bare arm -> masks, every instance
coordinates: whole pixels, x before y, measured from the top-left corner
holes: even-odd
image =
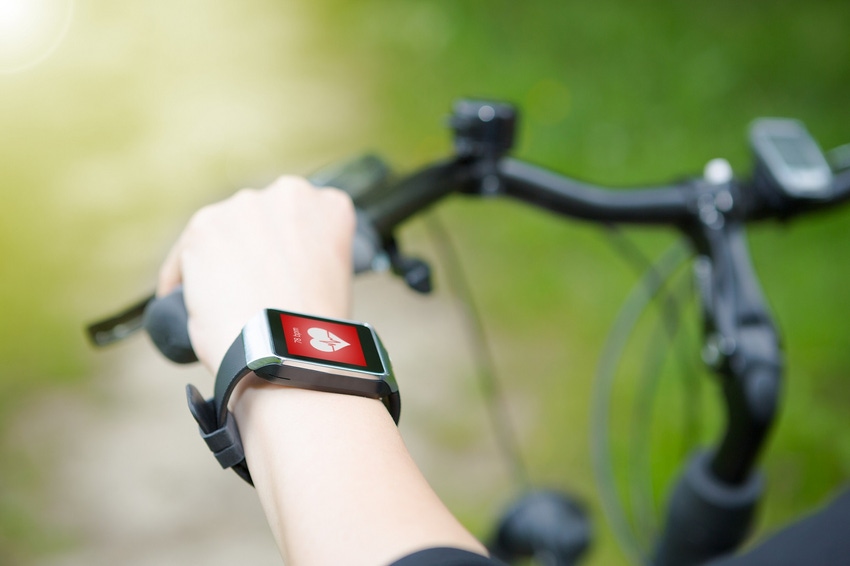
[[[258,495],[287,564],[384,564],[416,550],[436,546],[452,546],[486,554],[484,547],[455,520],[427,483],[407,451],[391,418],[380,401],[358,397],[280,387],[254,377],[244,380],[231,403],[242,437],[247,459]],[[348,316],[351,284],[351,241],[355,221],[350,199],[339,191],[314,188],[301,179],[286,176],[262,191],[244,191],[195,215],[162,268],[159,292],[164,295],[182,281],[189,315],[190,337],[202,363],[214,373],[228,347],[250,316],[267,307],[338,318]]]

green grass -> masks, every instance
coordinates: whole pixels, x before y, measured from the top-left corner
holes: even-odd
[[[570,4],[558,1],[330,0],[290,5],[265,0],[251,0],[238,5],[154,2],[129,8],[81,3],[70,34],[53,58],[23,74],[0,76],[0,192],[0,246],[4,258],[0,294],[0,427],[29,394],[68,381],[84,384],[93,365],[81,333],[81,323],[124,304],[152,286],[160,259],[190,211],[238,186],[262,184],[279,171],[302,172],[344,155],[374,148],[404,171],[451,150],[443,117],[458,96],[479,96],[514,101],[523,110],[516,155],[583,179],[616,186],[660,182],[699,172],[706,160],[723,155],[744,175],[751,163],[744,135],[747,123],[759,115],[800,117],[826,148],[850,140],[850,51],[847,46],[850,10],[844,1],[744,3],[727,0],[710,3],[600,1]],[[635,276],[599,229],[507,203],[456,198],[438,208],[458,240],[510,390],[533,406],[534,417],[524,450],[535,477],[543,483],[569,487],[596,502],[587,446],[590,383],[606,333]],[[818,502],[850,475],[850,438],[842,433],[848,408],[846,326],[850,264],[846,257],[850,210],[783,225],[752,230],[752,254],[786,341],[788,373],[782,414],[764,461],[771,489],[762,513],[765,530]],[[681,394],[667,379],[657,399],[651,448],[653,485],[662,486],[679,463],[677,408]],[[38,541],[37,527],[3,502],[0,558],[13,540]],[[490,512],[461,499],[452,506],[483,535]],[[603,527],[592,563],[611,564],[622,559]],[[663,233],[647,231],[633,234],[642,247],[655,254],[670,241]],[[615,398],[625,424],[636,388],[625,378]],[[629,446],[628,435],[614,438],[619,458]],[[703,386],[704,404],[711,405],[713,388]],[[594,502],[594,519],[603,522]]]

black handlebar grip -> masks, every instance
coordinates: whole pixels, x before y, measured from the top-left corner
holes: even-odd
[[[164,297],[157,297],[151,301],[145,311],[143,325],[154,344],[165,357],[176,363],[183,364],[194,363],[198,360],[191,343],[188,332],[188,315],[185,305],[182,287],[178,287],[175,291]]]
[[[652,566],[676,566],[697,565],[731,552],[737,548],[750,532],[753,517],[764,488],[763,476],[756,472],[739,485],[728,485],[715,478],[710,468],[710,455],[706,452],[700,452],[693,455],[673,491],[668,505],[667,522],[660,536],[651,562]]]

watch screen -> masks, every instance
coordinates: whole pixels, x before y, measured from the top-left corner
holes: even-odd
[[[269,321],[276,351],[284,356],[306,361],[317,362],[382,374],[384,370],[370,329],[364,325],[344,322],[277,311],[269,310]]]

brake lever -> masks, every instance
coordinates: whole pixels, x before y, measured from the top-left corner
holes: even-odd
[[[144,314],[149,304],[155,299],[156,295],[152,294],[146,298],[116,314],[86,326],[86,333],[94,346],[103,347],[122,340],[143,328],[143,322]]]

